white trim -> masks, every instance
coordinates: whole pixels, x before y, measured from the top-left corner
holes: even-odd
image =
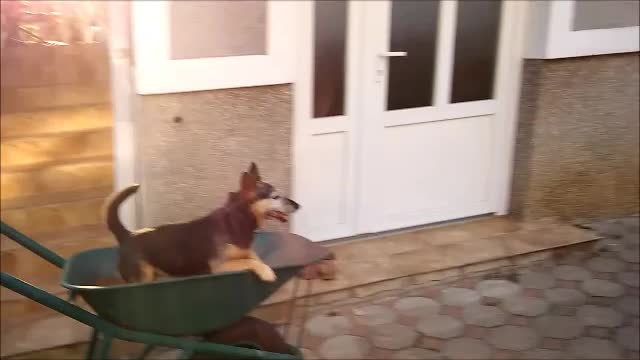
[[[112,110],[113,148],[113,174],[114,190],[119,190],[136,182],[135,165],[135,135],[132,114],[132,106],[133,90],[131,84],[131,74],[129,34],[130,27],[129,20],[130,3],[121,1],[109,1],[108,5],[109,51]],[[125,226],[131,229],[137,228],[137,220],[135,208],[136,200],[128,200],[121,207],[120,216]]]
[[[532,9],[529,13],[530,34],[526,56],[528,58],[548,59],[587,56],[616,53],[636,52],[640,50],[640,27],[636,26],[608,29],[600,29],[573,31],[572,26],[575,11],[575,0],[553,0],[549,1],[535,1]]]
[[[510,18],[505,20],[503,28],[503,36],[507,36],[508,40],[503,43],[510,45],[511,52],[506,52],[503,58],[499,59],[497,66],[503,66],[507,68],[502,77],[496,80],[498,97],[503,102],[498,106],[501,110],[496,116],[499,126],[496,126],[495,145],[495,157],[494,186],[493,190],[495,202],[494,208],[497,215],[505,215],[509,213],[511,197],[511,185],[513,174],[516,139],[516,132],[519,115],[519,107],[522,82],[523,58],[528,27],[527,20],[527,14],[530,9],[528,2],[512,1],[505,1],[504,5],[505,13],[511,14]]]
[[[384,126],[387,127],[447,120],[494,114],[498,111],[498,104],[496,100],[482,100],[480,101],[473,101],[461,103],[454,103],[432,107],[420,108],[412,108],[389,111],[385,115],[385,119]]]
[[[360,62],[360,54],[352,50],[366,37],[362,33],[361,14],[364,10],[364,3],[352,0],[348,4],[347,34],[345,72],[345,92],[344,115],[331,117],[313,118],[313,71],[314,67],[313,50],[313,26],[308,25],[314,23],[314,1],[297,1],[292,14],[296,20],[294,31],[288,30],[297,35],[294,42],[297,53],[296,80],[293,88],[294,92],[292,155],[292,197],[304,203],[304,192],[299,181],[308,171],[313,171],[314,159],[309,157],[308,140],[310,136],[344,133],[347,138],[347,158],[345,163],[343,196],[346,204],[343,221],[332,227],[330,231],[324,228],[318,229],[301,224],[300,216],[292,218],[291,227],[293,232],[305,231],[305,236],[313,240],[318,241],[347,236],[353,233],[352,225],[355,214],[355,204],[358,196],[355,186],[357,174],[355,160],[359,140],[353,136],[361,106],[359,97],[349,95],[359,93],[358,73],[354,70]]]
[[[457,17],[457,1],[451,0],[445,0],[440,2],[438,19],[438,31],[437,36],[435,73],[436,77],[434,83],[433,95],[434,97],[434,106],[439,107],[445,105],[450,104],[451,88],[455,51],[455,47],[451,44],[455,44]]]
[[[294,74],[295,51],[292,45],[296,33],[292,30],[295,22],[296,3],[287,1],[267,1],[267,55],[236,56],[224,57],[175,60],[170,59],[169,1],[134,1],[132,5],[133,32],[132,30],[136,66],[135,73],[137,94],[156,94],[254,86],[292,82]]]
[[[310,109],[311,95],[311,83],[306,79],[309,79],[312,67],[304,55],[297,58],[295,66],[296,73],[295,80],[292,90],[293,94],[292,125],[292,141],[290,153],[291,157],[291,194],[294,199],[299,199],[302,192],[300,181],[296,181],[301,177],[301,170],[299,164],[302,164],[304,160],[304,145],[307,133],[305,126],[310,116],[307,110]],[[295,28],[299,31],[292,31],[298,35],[295,38],[295,46],[301,54],[308,54],[312,49],[312,44],[308,40],[310,37],[309,31],[314,31],[307,25],[313,22],[313,4],[309,1],[301,1],[299,11],[296,18],[298,20]],[[291,231],[295,233],[299,231],[300,225],[295,216],[289,220]]]

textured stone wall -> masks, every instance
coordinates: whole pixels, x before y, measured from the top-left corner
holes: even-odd
[[[512,202],[512,213],[524,218],[557,217],[565,219],[604,217],[637,213],[639,208],[639,63],[638,53],[554,60],[525,60],[517,140]]]
[[[138,161],[141,189],[138,197],[139,225],[149,226],[170,222],[189,220],[221,205],[229,192],[238,190],[240,173],[246,170],[252,160],[259,165],[264,180],[274,184],[282,193],[288,193],[290,188],[292,104],[291,89],[289,85],[268,86],[160,95],[137,96],[136,135],[138,139]],[[176,121],[175,117],[180,117],[182,121]]]

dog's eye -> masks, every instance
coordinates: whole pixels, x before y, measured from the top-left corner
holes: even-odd
[[[278,195],[272,195],[272,199],[275,199],[276,200],[280,198],[280,196]]]

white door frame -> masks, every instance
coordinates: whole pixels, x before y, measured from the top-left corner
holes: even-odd
[[[511,44],[511,54],[504,54],[503,58],[498,59],[498,66],[504,66],[506,70],[501,77],[497,77],[497,94],[501,101],[496,118],[500,123],[499,130],[496,134],[496,147],[506,151],[500,152],[496,160],[496,166],[494,172],[494,187],[496,206],[496,215],[505,215],[509,213],[510,207],[512,179],[513,171],[520,98],[522,83],[522,74],[528,27],[530,1],[517,1],[505,0],[506,4],[512,12],[512,16],[506,19],[503,26],[513,30],[505,33],[508,38],[506,42]]]
[[[132,82],[132,71],[130,33],[132,19],[130,15],[131,3],[126,1],[116,1],[112,0],[107,3],[107,15],[109,34],[109,52],[112,119],[113,153],[113,190],[119,190],[136,182],[136,142],[132,112],[133,108],[134,94]],[[129,199],[122,206],[120,213],[121,218],[126,227],[132,229],[137,228],[136,200]]]
[[[501,51],[496,66],[505,70],[496,72],[496,99],[501,99],[496,104],[497,108],[495,119],[497,123],[494,140],[494,152],[496,156],[491,178],[495,213],[499,215],[507,214],[509,210],[518,107],[521,82],[521,76],[528,5],[528,1],[506,1],[504,3],[502,21],[499,35],[506,38],[500,43],[511,48],[511,52]],[[332,118],[313,119],[302,109],[310,109],[312,86],[311,80],[312,62],[302,60],[298,63],[294,92],[294,115],[292,149],[292,194],[294,198],[300,198],[300,194],[309,189],[303,189],[300,180],[304,171],[309,171],[309,164],[304,163],[305,142],[310,132],[318,134],[337,131],[364,131],[357,125],[357,118],[361,116],[360,112],[364,108],[361,103],[366,97],[348,97],[345,105],[349,119],[344,116]],[[302,58],[311,54],[313,45],[310,41],[313,21],[313,1],[306,1],[299,5],[299,29],[298,48]],[[353,14],[362,10],[360,1],[353,1],[350,5],[347,33],[347,50],[351,41],[361,41],[365,39],[362,33],[362,18]],[[365,162],[353,166],[348,170],[353,181],[345,185],[345,190],[350,198],[364,196],[364,189],[356,189],[355,184]],[[361,222],[367,214],[359,214],[357,206],[350,206],[346,215],[353,218],[359,227],[369,227]],[[327,238],[337,238],[349,235],[349,229],[338,228],[328,232]],[[346,72],[346,87],[356,86],[353,72]],[[360,62],[362,54],[354,54],[348,57],[347,69],[352,62]],[[349,143],[354,153],[360,148],[359,137]],[[292,223],[292,232],[299,232],[304,228],[294,219]],[[456,9],[449,4],[441,7],[442,11],[451,11]],[[438,56],[453,56],[439,52]],[[455,23],[447,28],[455,29]],[[450,4],[452,0],[441,0]],[[352,92],[345,89],[345,94]],[[352,203],[359,203],[356,198]]]

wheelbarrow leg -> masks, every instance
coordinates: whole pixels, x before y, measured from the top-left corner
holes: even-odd
[[[98,345],[97,354],[95,358],[97,360],[108,360],[109,358],[111,348],[112,340],[112,336],[103,334],[103,338],[99,341]]]
[[[92,332],[89,344],[86,352],[85,359],[89,360],[93,359],[93,356],[95,352],[95,346],[98,339],[98,332],[96,328],[92,329]]]
[[[194,351],[185,349],[182,349],[179,354],[178,360],[186,360],[190,359],[195,355]]]
[[[144,348],[142,353],[137,357],[137,360],[144,360],[144,359],[155,347],[155,346],[150,344],[146,344]]]

